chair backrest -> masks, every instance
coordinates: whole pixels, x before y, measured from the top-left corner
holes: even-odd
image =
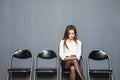
[[[110,69],[110,61],[109,57],[104,51],[100,50],[94,50],[89,54],[88,59],[88,64],[90,69]]]
[[[11,61],[10,68],[31,68],[32,62],[32,55],[30,51],[26,49],[22,50],[18,50],[16,51],[12,54]]]
[[[90,53],[89,58],[90,58],[94,60],[103,60],[108,58],[107,54],[101,50],[94,50]]]
[[[56,68],[57,66],[57,57],[56,53],[52,50],[45,50],[41,51],[37,56],[36,63],[36,68],[49,68],[47,69],[52,68]]]
[[[39,59],[40,58],[47,59],[51,59],[57,57],[56,53],[52,50],[44,50],[42,51],[38,54]]]
[[[13,55],[14,57],[24,59],[32,57],[31,52],[30,51],[26,49],[27,50],[17,50]]]

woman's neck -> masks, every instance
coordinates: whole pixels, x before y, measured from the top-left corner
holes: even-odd
[[[67,39],[69,43],[70,41],[71,43],[74,42],[74,39]]]

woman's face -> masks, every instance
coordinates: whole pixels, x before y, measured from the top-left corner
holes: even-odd
[[[70,40],[74,39],[75,35],[75,34],[74,30],[69,30],[69,38]]]

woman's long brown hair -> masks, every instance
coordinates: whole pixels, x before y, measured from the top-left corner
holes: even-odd
[[[64,41],[64,45],[63,43],[64,47],[67,47],[65,48],[69,49],[66,43],[66,41],[69,37],[69,30],[73,30],[75,34],[74,38],[73,38],[76,43],[77,43],[77,31],[74,25],[68,25],[65,30],[63,39]]]

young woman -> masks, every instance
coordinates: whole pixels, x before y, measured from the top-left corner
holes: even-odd
[[[77,33],[76,29],[74,25],[69,25],[66,27],[66,31],[65,29],[63,40],[60,41],[59,49],[59,53],[60,57],[62,60],[62,64],[63,68],[70,70],[70,80],[75,80],[76,74],[77,73],[79,75],[80,79],[85,80],[83,74],[83,73],[78,61],[80,60],[81,52],[81,45],[82,45],[80,40],[77,39]]]

